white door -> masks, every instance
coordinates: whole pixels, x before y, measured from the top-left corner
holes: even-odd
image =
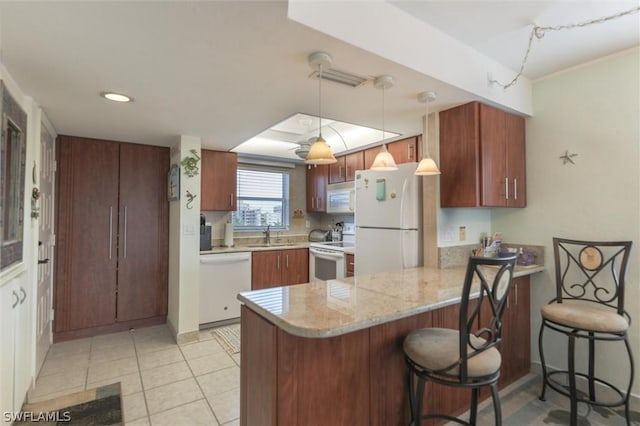
[[[43,363],[52,340],[52,321],[51,316],[53,289],[53,275],[54,235],[54,192],[55,170],[55,158],[54,139],[48,132],[42,125],[41,139],[40,175],[39,184],[40,195],[39,202],[40,206],[39,229],[38,272],[36,326],[36,376]]]

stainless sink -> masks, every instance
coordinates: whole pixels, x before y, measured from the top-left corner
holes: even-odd
[[[248,244],[247,247],[255,247],[253,248],[262,247],[281,247],[292,246],[297,245],[294,243],[261,243],[257,244]]]

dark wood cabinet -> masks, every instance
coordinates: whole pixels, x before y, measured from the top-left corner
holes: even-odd
[[[364,165],[364,151],[358,151],[342,156],[336,157],[337,161],[336,163],[329,165],[329,177],[328,184],[348,182],[355,180],[355,170],[362,170]]]
[[[392,154],[396,164],[415,162],[419,161],[418,152],[419,151],[418,136],[408,138],[389,143],[387,146],[388,151]]]
[[[337,162],[329,165],[329,175],[328,182],[329,184],[345,182],[346,178],[346,156],[340,156],[336,158]]]
[[[478,102],[471,102],[439,113],[440,125],[441,207],[526,207],[525,136],[524,118],[506,112]]]
[[[129,328],[128,324],[139,320],[164,321],[167,311],[168,208],[166,180],[169,163],[169,148],[130,144],[60,135],[57,146],[57,248],[54,296],[55,305],[54,338],[60,340]]]
[[[329,178],[329,167],[326,165],[312,165],[307,167],[306,176],[306,208],[308,212],[326,212],[326,200],[327,186]]]
[[[309,269],[309,258],[308,249],[305,248],[301,249],[274,250],[260,251],[256,251],[252,253],[252,290],[304,283],[309,281],[308,273]]]
[[[364,150],[345,155],[345,181],[349,182],[355,180],[355,171],[364,169]]]
[[[353,254],[347,254],[346,257],[346,269],[345,273],[346,277],[353,277],[355,273],[355,255]]]
[[[381,150],[381,146],[377,146],[375,147],[369,148],[364,150],[363,153],[363,161],[364,159],[363,169],[366,170],[370,169],[373,164],[374,161],[376,156],[380,151]]]
[[[206,211],[235,211],[237,207],[236,193],[237,187],[237,153],[208,150],[201,150],[201,210]]]

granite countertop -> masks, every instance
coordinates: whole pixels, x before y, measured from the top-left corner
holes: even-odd
[[[340,335],[436,309],[459,302],[467,266],[442,269],[422,267],[314,283],[243,292],[238,295],[238,299],[248,307],[283,330],[292,335],[311,338],[322,338]],[[545,267],[538,265],[516,266],[514,277],[524,276],[542,271]]]
[[[242,252],[263,251],[308,248],[310,243],[306,242],[292,242],[290,243],[272,243],[268,246],[259,243],[255,244],[239,245],[230,247],[222,246],[215,247],[210,250],[204,251],[200,251],[200,255],[225,253]]]

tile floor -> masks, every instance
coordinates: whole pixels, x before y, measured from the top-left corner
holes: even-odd
[[[177,346],[166,325],[135,330],[54,344],[50,349],[35,385],[29,393],[28,402],[37,402],[115,382],[121,382],[123,407],[123,420],[126,425],[219,425],[232,426],[239,425],[240,354],[230,356],[214,338],[211,330],[200,331],[200,341]]]

